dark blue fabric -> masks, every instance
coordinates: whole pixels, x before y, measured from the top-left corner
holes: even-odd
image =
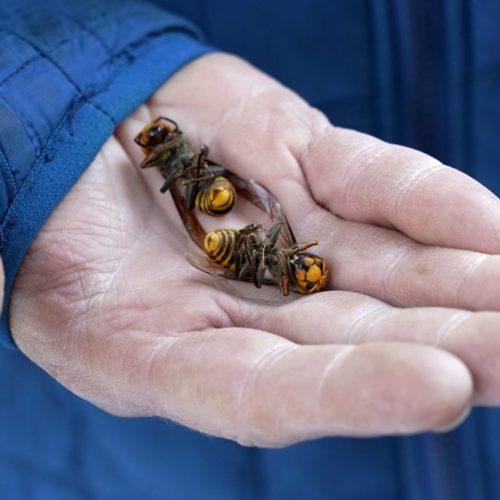
[[[8,331],[8,318],[10,291],[15,276],[27,248],[46,218],[94,157],[119,122],[146,98],[179,67],[210,49],[197,41],[198,31],[183,19],[136,2],[88,1],[73,4],[54,0],[45,4],[17,2],[13,8],[11,2],[0,2],[0,35],[6,41],[0,47],[0,118],[2,125],[0,140],[0,164],[4,180],[0,192],[1,252],[6,274],[5,297],[0,325],[0,343],[14,345]]]
[[[441,435],[375,439],[324,439],[279,450],[252,449],[194,433],[175,425],[152,419],[120,419],[107,415],[69,393],[17,352],[0,348],[0,499],[188,499],[489,500],[500,498],[500,418],[497,410],[476,410],[457,431]],[[495,0],[353,0],[348,2],[271,0],[236,2],[229,0],[158,0],[154,3],[190,20],[201,29],[210,44],[241,55],[291,87],[328,114],[334,123],[372,133],[383,138],[418,147],[473,175],[500,194],[499,166],[500,101],[497,96],[500,85],[500,4]],[[12,277],[25,247],[53,206],[88,163],[118,121],[178,67],[206,49],[194,41],[194,29],[184,21],[141,4],[104,1],[58,2],[49,0],[43,8],[34,2],[12,5],[0,0],[2,43],[0,47],[0,173],[0,213],[4,216],[24,184],[37,196],[31,198],[27,188],[24,201],[10,210],[14,228],[3,228],[12,255],[4,262]],[[43,87],[30,87],[34,74],[45,80]],[[44,165],[34,183],[29,184],[35,165]],[[64,171],[77,155],[79,166]],[[161,52],[165,43],[174,50]]]

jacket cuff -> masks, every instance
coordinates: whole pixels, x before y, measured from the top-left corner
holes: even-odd
[[[10,295],[15,277],[27,249],[46,219],[90,163],[118,124],[181,67],[193,59],[214,50],[200,43],[197,31],[184,20],[144,3],[122,2],[110,13],[109,2],[79,1],[76,6],[59,11],[36,6],[30,10],[31,20],[43,27],[38,33],[26,21],[26,5],[19,9],[23,17],[16,20],[16,14],[10,16],[7,29],[0,23],[0,27],[14,43],[7,55],[13,60],[17,51],[17,67],[7,65],[0,69],[0,117],[2,121],[2,132],[0,137],[0,211],[2,222],[0,229],[0,244],[5,273],[5,294],[0,324],[0,345],[15,347],[9,328],[9,313]],[[99,7],[98,12],[106,10],[108,22],[91,17],[92,9],[86,9],[84,19],[76,21],[69,9],[81,10],[83,4]],[[76,56],[66,49],[62,40],[53,39],[53,34],[67,30],[69,24],[76,30],[67,44],[78,46],[80,51]],[[96,53],[96,44],[106,48]],[[61,3],[48,1],[48,5],[53,7]],[[0,1],[0,15],[4,7]],[[0,60],[5,48],[0,49]]]

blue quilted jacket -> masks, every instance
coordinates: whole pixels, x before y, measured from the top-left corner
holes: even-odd
[[[58,1],[0,0],[0,245],[6,273],[6,298],[0,329],[0,427],[0,500],[264,499],[491,500],[500,498],[500,415],[497,410],[476,409],[460,428],[448,434],[376,439],[324,439],[279,450],[245,448],[228,441],[206,437],[177,426],[151,419],[120,419],[106,414],[68,392],[16,350],[8,331],[8,294],[26,249],[54,207],[75,182],[118,123],[182,65],[216,47],[239,54],[288,85],[328,115],[335,124],[359,129],[389,140],[422,149],[463,170],[500,193],[500,29],[500,3],[496,0],[407,0],[293,1],[167,0],[152,2],[102,0]]]

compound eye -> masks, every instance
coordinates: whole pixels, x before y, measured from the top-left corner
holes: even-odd
[[[151,128],[148,132],[148,137],[151,138],[151,139],[156,137],[162,130],[159,126]]]

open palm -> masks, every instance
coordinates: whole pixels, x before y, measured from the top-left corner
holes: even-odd
[[[120,127],[36,237],[18,275],[12,299],[11,326],[17,344],[28,356],[71,390],[113,414],[128,416],[151,415],[166,417],[204,432],[250,444],[276,446],[325,435],[371,435],[441,429],[455,423],[471,405],[500,403],[500,312],[470,312],[500,310],[500,258],[491,254],[500,253],[500,205],[496,197],[469,178],[416,151],[386,144],[366,135],[332,127],[321,114],[274,81],[235,58],[218,54],[203,57],[180,71]],[[132,139],[144,124],[162,113],[177,120],[192,141],[210,145],[212,159],[264,184],[280,201],[299,240],[319,239],[318,253],[327,259],[332,270],[329,291],[310,296],[282,297],[278,288],[255,289],[251,284],[218,279],[193,269],[184,259],[187,238],[169,196],[160,194],[160,173],[139,171],[141,152]]]

